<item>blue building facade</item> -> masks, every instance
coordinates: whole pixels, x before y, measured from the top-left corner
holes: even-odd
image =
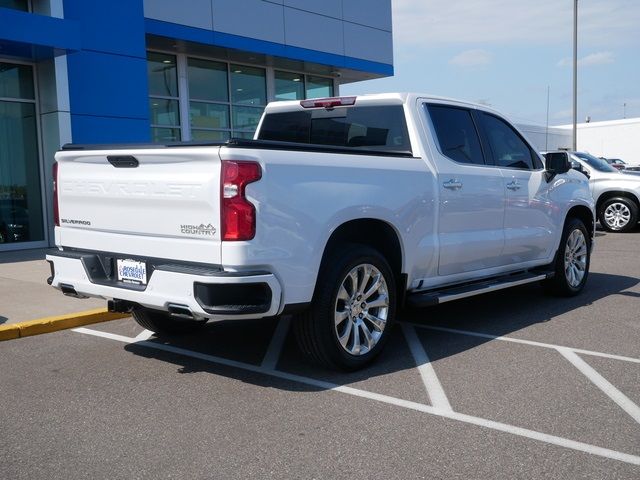
[[[338,95],[340,84],[393,75],[391,0],[90,0],[0,0],[0,251],[49,245],[51,237],[51,167],[54,153],[64,143],[109,143],[190,140],[224,140],[233,137],[251,137],[265,105],[270,101]]]

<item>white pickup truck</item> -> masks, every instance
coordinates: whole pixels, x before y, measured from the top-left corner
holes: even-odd
[[[594,205],[585,176],[572,170],[566,153],[551,154],[544,162],[516,128],[497,113],[482,106],[415,94],[389,94],[273,103],[267,106],[254,139],[212,144],[94,146],[68,145],[56,154],[54,199],[56,248],[46,255],[53,271],[48,283],[70,296],[105,298],[112,311],[131,312],[137,323],[161,335],[195,329],[208,321],[261,318],[295,313],[293,327],[301,350],[313,360],[332,368],[357,369],[371,361],[384,346],[400,306],[426,306],[540,280],[555,294],[574,295],[581,291],[587,279],[594,232]]]

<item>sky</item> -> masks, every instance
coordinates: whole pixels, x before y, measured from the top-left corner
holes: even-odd
[[[547,93],[549,88],[549,125],[571,124],[572,115],[573,0],[392,0],[395,76],[341,86],[341,95],[406,91],[420,92],[487,104],[519,123],[545,124],[547,115]],[[640,117],[640,0],[578,0],[578,122],[583,122],[588,115],[594,121]]]

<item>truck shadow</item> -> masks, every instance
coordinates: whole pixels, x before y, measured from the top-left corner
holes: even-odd
[[[537,284],[527,285],[424,309],[400,311],[397,320],[418,326],[416,330],[432,361],[453,356],[496,340],[433,331],[420,326],[432,326],[482,332],[497,336],[509,335],[537,324],[548,322],[551,328],[555,318],[589,305],[605,297],[613,295],[640,298],[640,293],[626,291],[640,283],[637,278],[592,272],[587,286],[581,295],[571,298],[558,298],[547,296]],[[399,326],[395,326],[386,348],[372,366],[357,372],[334,372],[308,363],[296,348],[292,332],[288,332],[276,369],[279,371],[337,385],[348,385],[392,396],[402,395],[404,399],[425,402],[424,389],[415,369],[416,365]],[[276,319],[269,320],[225,322],[207,325],[199,334],[164,338],[153,338],[148,341],[242,363],[258,368],[264,357],[277,323]],[[183,355],[147,347],[133,343],[124,348],[131,353],[177,365],[179,374],[207,372],[270,388],[279,388],[292,391],[316,391],[326,389],[319,386],[303,384]],[[393,374],[393,382],[388,378]]]

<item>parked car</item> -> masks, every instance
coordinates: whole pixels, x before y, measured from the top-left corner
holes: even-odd
[[[573,168],[585,174],[589,179],[590,187],[596,206],[596,213],[601,225],[605,230],[615,232],[627,232],[635,228],[639,220],[640,202],[640,175],[624,173],[616,169],[605,160],[584,152],[569,152]]]
[[[356,369],[370,363],[386,343],[399,306],[427,306],[541,280],[552,293],[568,296],[579,294],[587,281],[594,228],[594,205],[585,176],[571,170],[566,152],[550,155],[546,166],[521,133],[499,114],[483,106],[413,94],[388,94],[271,103],[266,107],[254,140],[234,140],[224,143],[123,146],[67,146],[56,154],[55,183],[56,249],[47,255],[53,274],[48,283],[68,295],[106,298],[112,311],[131,312],[138,324],[161,335],[198,328],[208,321],[254,319],[294,313],[293,329],[301,351],[313,360],[331,368]]]
[[[615,158],[611,158],[599,157],[613,167],[618,170],[625,170],[627,166],[625,162],[620,159]]]

